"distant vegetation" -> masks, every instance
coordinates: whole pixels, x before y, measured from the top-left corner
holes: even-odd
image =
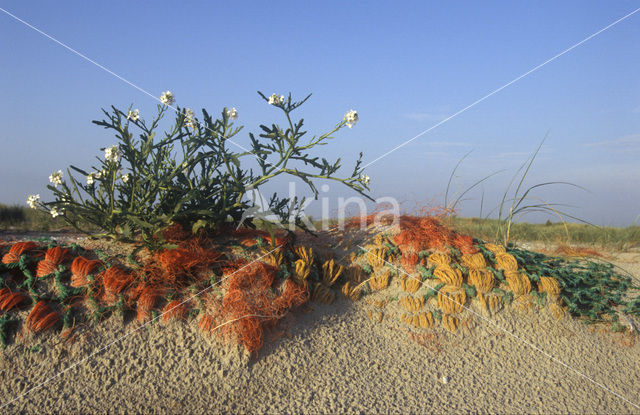
[[[534,224],[523,222],[513,223],[511,230],[511,241],[574,244],[583,244],[598,245],[622,250],[634,247],[640,246],[640,226],[636,225],[627,227],[597,227],[592,225],[572,223],[566,223],[566,227],[562,222],[554,223],[547,220],[546,224]],[[471,235],[484,240],[495,240],[498,231],[499,221],[494,219],[448,217],[445,222],[454,229],[462,233]]]
[[[37,231],[47,231],[60,230],[65,228],[64,221],[60,218],[53,218],[48,213],[17,205],[8,205],[0,204],[0,231],[24,231],[28,230]]]

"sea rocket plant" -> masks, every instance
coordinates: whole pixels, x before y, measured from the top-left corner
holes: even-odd
[[[233,107],[229,110],[227,110],[227,115],[230,119],[235,120],[238,118],[238,113],[235,107]]]
[[[56,187],[62,184],[62,180],[63,174],[61,170],[57,170],[59,171],[52,173],[49,177],[49,181]]]
[[[285,97],[282,95],[278,96],[277,94],[273,93],[268,99],[268,103],[271,105],[282,105],[284,102]]]
[[[109,162],[118,163],[119,153],[118,147],[114,145],[105,149],[105,160]]]
[[[160,122],[167,114],[175,99],[169,90],[161,95],[157,115],[150,122],[140,119],[138,110],[121,111],[113,106],[111,112],[103,111],[107,118],[93,123],[115,132],[118,144],[104,148],[104,158],[88,171],[70,165],[68,182],[63,180],[61,170],[52,174],[49,179],[54,186],[48,186],[55,196],[54,202],[40,203],[37,195],[27,198],[28,206],[40,206],[54,217],[59,216],[81,231],[89,232],[84,223],[103,230],[95,236],[130,239],[141,238],[151,248],[162,247],[161,231],[175,222],[195,232],[200,229],[237,225],[246,219],[246,211],[254,206],[246,195],[278,175],[298,176],[318,198],[318,191],[315,184],[317,180],[337,181],[366,197],[370,179],[362,173],[360,155],[352,172],[345,177],[337,176],[342,160],[331,162],[310,153],[314,147],[326,144],[333,139],[332,135],[344,127],[353,127],[358,119],[357,112],[351,109],[330,132],[308,138],[302,128],[304,120],[292,121],[291,114],[309,98],[296,102],[290,96],[259,94],[267,103],[281,110],[287,127],[261,125],[259,136],[249,133],[251,151],[235,152],[229,142],[243,129],[232,124],[239,116],[235,107],[222,109],[218,119],[214,119],[206,110],[202,109],[202,121],[197,121],[193,109],[176,107],[175,123],[161,136],[156,131]],[[300,216],[306,199],[280,197],[275,193],[267,206],[283,223],[289,223],[304,229],[306,225]],[[248,156],[258,168],[243,168],[242,161]],[[80,182],[71,174],[72,169],[84,178]]]
[[[345,114],[344,119],[348,127],[351,128],[356,124],[359,119],[357,112],[358,111],[352,110],[351,110]]]
[[[194,129],[196,128],[196,124],[198,122],[195,120],[195,116],[194,112],[190,108],[186,108],[185,111],[186,123],[189,128]]]
[[[28,196],[26,202],[29,207],[33,209],[35,209],[37,208],[37,204],[40,198],[40,195],[38,194],[36,195],[32,195]]]
[[[139,111],[138,109],[134,109],[133,111],[130,110],[127,117],[128,120],[137,121],[138,121],[139,117]]]
[[[167,91],[163,92],[159,99],[163,105],[171,106],[174,102],[175,104],[175,98],[172,92],[170,91]]]

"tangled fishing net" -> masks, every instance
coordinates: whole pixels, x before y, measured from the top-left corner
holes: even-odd
[[[351,255],[352,278],[342,286],[344,296],[355,299],[391,286],[397,286],[403,294],[391,300],[397,302],[396,313],[391,307],[377,305],[369,315],[376,321],[382,321],[384,315],[395,315],[402,321],[417,328],[431,328],[437,322],[450,331],[472,326],[474,314],[480,313],[489,316],[508,306],[529,310],[547,307],[559,318],[568,313],[589,323],[607,323],[615,331],[627,330],[619,321],[626,316],[640,317],[640,288],[632,283],[632,279],[617,272],[612,264],[603,261],[549,256],[521,249],[487,243],[450,230],[434,217],[419,217],[401,216],[397,225],[387,232],[378,234],[373,241]]]
[[[147,323],[162,317],[162,321],[199,319],[199,325],[205,332],[214,332],[222,338],[238,342],[254,353],[263,345],[264,329],[273,326],[290,310],[309,301],[309,292],[306,284],[295,282],[283,261],[285,255],[294,260],[285,238],[273,238],[274,242],[282,244],[279,259],[274,263],[251,260],[265,249],[271,249],[270,238],[261,231],[234,232],[236,237],[216,242],[211,238],[191,235],[174,226],[168,229],[163,237],[175,247],[148,253],[139,260],[134,256],[108,256],[99,250],[89,251],[77,245],[63,246],[38,244],[34,242],[18,242],[11,245],[3,244],[0,248],[2,263],[0,270],[0,339],[4,346],[17,331],[37,333],[60,329],[66,339],[75,328],[98,323],[113,314],[125,315],[130,314],[140,323]]]
[[[473,314],[480,313],[488,316],[510,307],[526,310],[550,309],[558,318],[568,314],[590,323],[606,323],[614,330],[625,330],[619,319],[624,316],[640,317],[640,291],[630,278],[618,273],[611,263],[545,255],[510,246],[506,247],[484,242],[451,230],[434,217],[401,216],[393,230],[377,234],[370,242],[354,252],[343,263],[325,253],[318,255],[310,245],[295,245],[293,238],[250,229],[242,229],[215,236],[194,236],[176,226],[169,228],[164,236],[174,247],[139,255],[109,256],[98,250],[88,250],[76,245],[63,246],[23,242],[0,244],[0,339],[5,346],[18,332],[60,331],[64,339],[80,327],[92,327],[111,315],[130,316],[140,324],[195,320],[202,331],[242,345],[250,352],[256,352],[264,343],[265,331],[275,327],[288,312],[310,301],[329,305],[335,301],[337,291],[354,301],[370,296],[368,316],[378,323],[391,316],[416,329],[435,330],[440,327],[452,331],[473,326]],[[402,293],[392,298],[378,299],[392,287]]]

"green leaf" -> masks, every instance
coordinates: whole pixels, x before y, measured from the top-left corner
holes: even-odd
[[[84,176],[88,176],[88,173],[84,170],[72,165],[70,165],[70,168],[76,171]]]
[[[206,227],[208,224],[209,223],[205,220],[201,220],[203,219],[196,221],[192,226],[192,233],[195,234],[201,229]]]

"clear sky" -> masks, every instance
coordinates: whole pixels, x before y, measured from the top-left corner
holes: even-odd
[[[361,119],[355,128],[342,130],[331,144],[317,153],[328,158],[342,156],[346,175],[360,150],[369,162],[639,7],[640,1],[551,1],[283,2],[77,1],[55,2],[0,1],[1,7],[156,96],[168,89],[175,93],[178,105],[217,112],[225,106],[236,106],[245,129],[237,141],[248,143],[247,132],[257,132],[259,123],[283,122],[280,114],[257,96],[256,90],[313,97],[296,114],[304,118],[310,134],[328,131],[351,108],[358,110]],[[373,197],[394,196],[408,209],[427,202],[441,204],[449,175],[461,156],[473,150],[459,170],[452,190],[462,189],[491,172],[507,169],[470,194],[459,210],[461,215],[478,216],[484,190],[484,215],[496,206],[509,180],[548,131],[549,136],[525,183],[565,180],[587,188],[589,192],[563,187],[539,191],[536,196],[548,202],[570,204],[569,213],[600,225],[630,225],[640,213],[640,12],[368,167]],[[111,105],[139,108],[143,117],[156,110],[153,99],[0,11],[0,89],[4,95],[0,102],[0,203],[23,203],[28,194],[39,193],[46,202],[51,197],[45,187],[50,173],[71,164],[89,167],[101,148],[115,143],[113,135],[90,123]],[[275,182],[267,190],[288,193],[286,182]],[[353,196],[353,192],[332,188],[328,196]]]

